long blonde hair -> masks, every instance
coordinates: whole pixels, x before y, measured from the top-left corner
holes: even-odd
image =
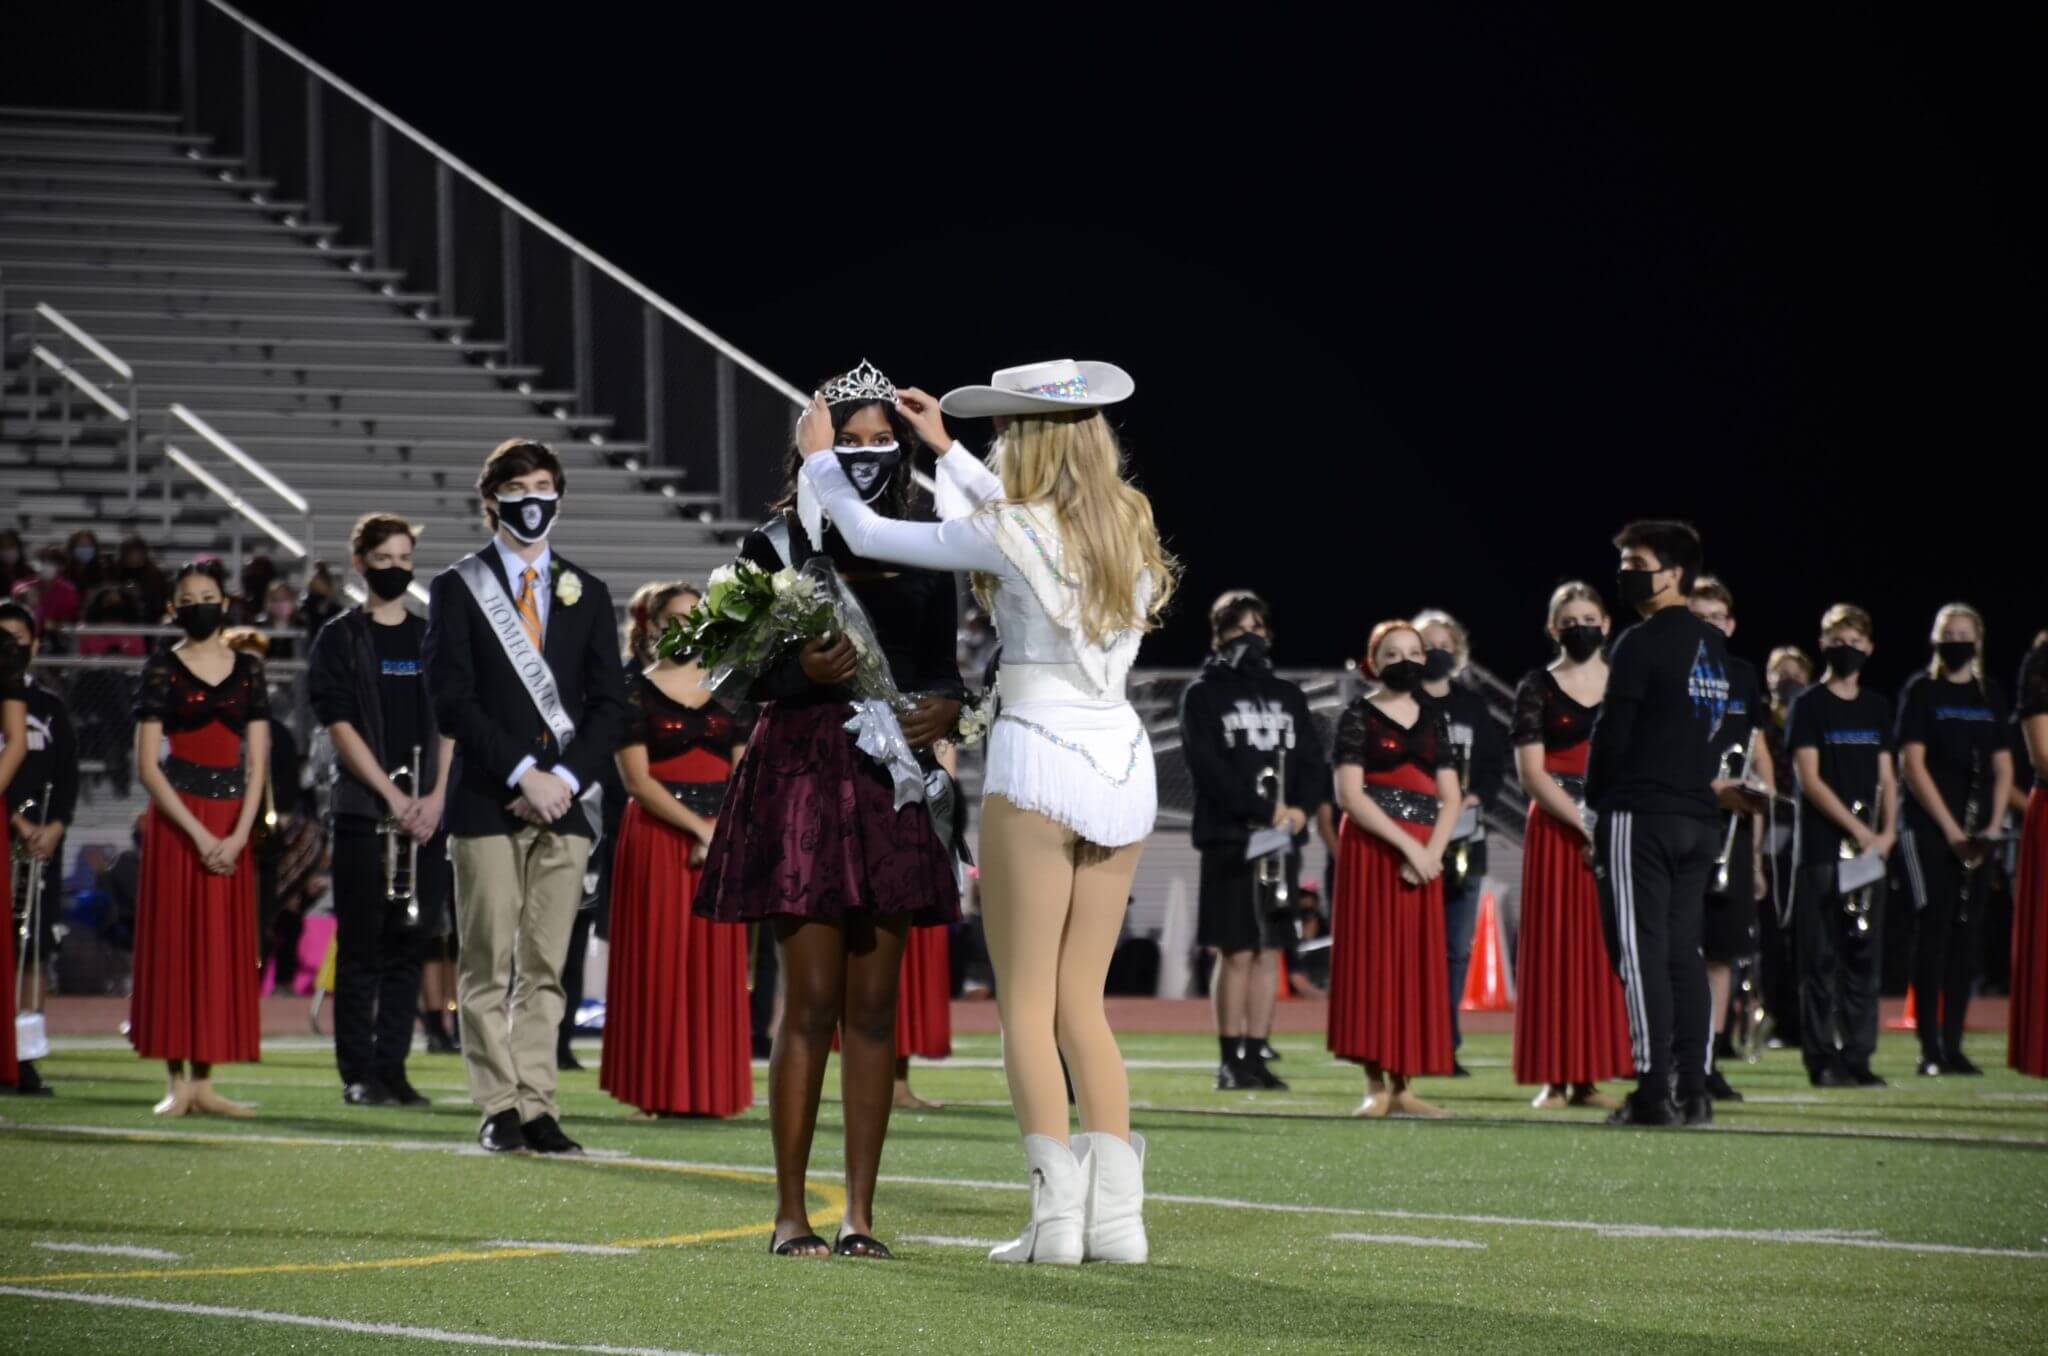
[[[1161,542],[1149,499],[1124,479],[1124,454],[1107,420],[1097,411],[1010,418],[998,432],[991,452],[990,467],[1003,483],[1007,502],[1050,506],[1059,529],[1067,571],[1081,592],[1081,627],[1088,641],[1100,644],[1127,630],[1152,631],[1177,586],[1181,567]],[[984,606],[991,605],[995,580],[978,574],[973,585]],[[1136,599],[1140,581],[1149,576],[1151,593],[1142,609]]]

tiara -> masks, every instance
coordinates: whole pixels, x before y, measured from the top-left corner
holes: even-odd
[[[856,368],[827,382],[820,393],[828,405],[833,405],[852,402],[877,400],[894,403],[897,393],[896,388],[883,373],[864,358]]]

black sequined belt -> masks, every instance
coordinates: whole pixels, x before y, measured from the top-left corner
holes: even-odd
[[[713,782],[665,782],[661,785],[685,808],[702,817],[715,818],[721,809],[728,783],[723,781]]]
[[[1552,778],[1567,795],[1583,807],[1586,797],[1586,778],[1585,774],[1551,773]]]
[[[1437,796],[1404,788],[1370,783],[1366,783],[1364,789],[1372,801],[1392,819],[1412,823],[1434,825],[1439,817],[1440,801]]]
[[[211,766],[172,756],[165,759],[161,766],[167,780],[173,789],[181,793],[214,800],[232,800],[241,798],[246,787],[241,765]]]

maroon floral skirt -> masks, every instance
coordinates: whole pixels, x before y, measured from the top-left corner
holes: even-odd
[[[939,838],[930,813],[921,802],[894,809],[892,783],[886,770],[858,749],[844,726],[853,714],[847,703],[766,704],[728,790],[695,897],[694,910],[700,916],[725,921],[751,921],[780,916],[836,922],[851,914],[906,915],[918,925],[957,920],[959,900],[951,848]]]

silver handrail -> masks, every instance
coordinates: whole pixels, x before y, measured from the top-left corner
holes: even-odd
[[[308,547],[286,532],[253,505],[176,446],[166,443],[165,454],[168,460],[185,471],[237,513],[298,558],[305,559],[310,555]],[[238,561],[242,558],[240,521],[234,526],[232,552]],[[164,492],[167,517],[170,498],[170,477],[166,475]]]
[[[167,416],[177,420],[295,510],[303,523],[304,541],[294,538],[171,441],[167,426],[163,442],[166,457],[198,480],[240,516],[233,524],[232,550],[237,561],[242,556],[241,519],[249,521],[299,559],[308,559],[314,554],[314,517],[308,500],[232,440],[180,402],[171,402],[166,408]],[[163,518],[168,531],[173,513],[171,478],[166,474],[163,486]]]
[[[589,266],[611,278],[646,304],[680,325],[800,407],[809,397],[703,324],[540,215],[383,106],[223,0],[207,0],[210,5],[396,130],[537,230],[551,238]]]
[[[31,357],[56,371],[69,384],[62,390],[63,450],[69,453],[72,433],[69,389],[75,385],[117,420],[128,424],[128,504],[132,513],[137,503],[139,487],[140,402],[136,376],[133,367],[48,303],[38,303],[32,312],[28,336]],[[45,320],[124,381],[128,400],[125,410],[73,366],[37,342],[37,322]],[[40,426],[39,397],[35,361],[27,367],[30,424]]]

